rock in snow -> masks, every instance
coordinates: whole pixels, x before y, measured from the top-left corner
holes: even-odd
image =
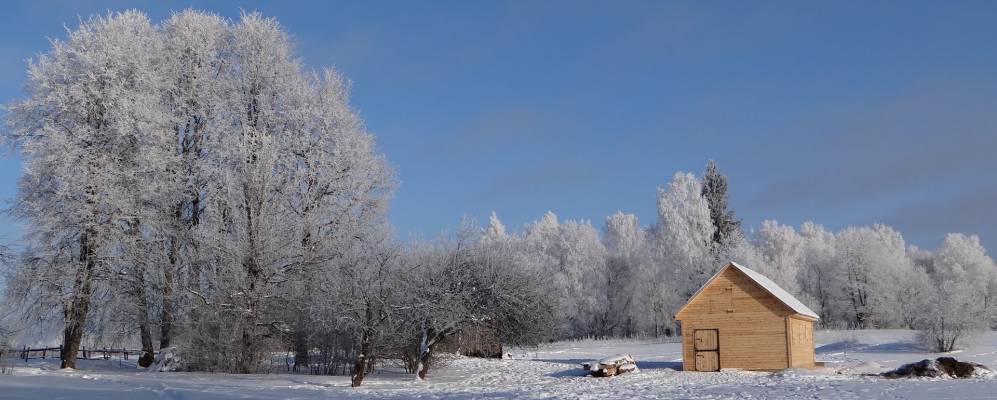
[[[906,364],[892,371],[886,372],[881,375],[887,378],[935,377],[968,378],[993,376],[994,372],[980,364],[969,362],[962,362],[950,357],[940,357],[934,360],[925,359],[915,363]]]

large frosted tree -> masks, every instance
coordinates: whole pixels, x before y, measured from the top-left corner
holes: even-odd
[[[916,287],[923,289],[915,300],[926,305],[920,312],[914,324],[921,332],[921,336],[925,343],[938,351],[951,351],[962,344],[971,336],[990,327],[994,320],[994,301],[997,294],[997,270],[992,260],[981,245],[977,236],[954,233],[947,235],[939,248],[931,254],[930,273],[934,285],[926,285],[922,283]]]
[[[646,231],[640,226],[636,215],[618,212],[606,218],[603,229],[603,239],[607,252],[607,291],[606,298],[608,315],[613,316],[612,326],[617,334],[631,336],[644,333],[653,328],[648,329],[646,316],[651,314],[650,299],[659,295],[655,289],[655,271],[649,257]]]
[[[708,200],[701,195],[702,186],[693,174],[679,172],[674,175],[666,188],[658,188],[657,210],[658,221],[654,228],[655,256],[663,268],[661,279],[676,281],[676,288],[683,300],[694,293],[719,268],[711,253],[712,238],[716,230],[711,220]]]
[[[28,98],[9,106],[7,140],[19,146],[26,162],[14,213],[27,222],[30,245],[21,259],[17,292],[44,317],[59,308],[66,348],[64,366],[72,367],[85,330],[99,336],[113,323],[137,326],[146,356],[152,352],[156,336],[162,349],[180,343],[188,368],[255,371],[258,357],[287,332],[311,331],[309,306],[317,276],[334,267],[360,241],[384,232],[384,214],[394,175],[348,101],[348,84],[332,70],[319,75],[304,71],[293,52],[289,36],[274,20],[248,13],[234,23],[211,14],[187,10],[155,26],[143,14],[131,11],[88,19],[29,66]],[[296,338],[307,348],[307,334]],[[290,304],[295,313],[281,312]]]
[[[231,65],[226,63],[223,55],[229,39],[230,26],[228,21],[216,15],[186,9],[174,15],[162,23],[163,53],[158,69],[163,83],[163,105],[169,116],[168,132],[172,138],[169,150],[173,163],[164,175],[173,185],[168,193],[159,200],[161,228],[160,236],[165,245],[166,260],[158,274],[162,305],[160,323],[160,347],[170,347],[173,341],[179,301],[184,298],[186,305],[197,304],[189,296],[194,292],[200,293],[199,285],[204,254],[196,237],[205,208],[209,177],[209,158],[212,154],[210,140],[216,140],[223,126],[218,116],[224,113],[224,81],[218,77],[228,76]],[[200,325],[199,310],[193,309],[187,314],[188,324]]]
[[[899,279],[912,270],[913,266],[906,254],[905,243],[900,233],[884,225],[875,225],[871,227],[848,228],[835,235],[836,256],[833,266],[833,275],[838,290],[831,295],[836,301],[842,318],[852,327],[865,327],[888,326],[894,323],[896,305],[899,300],[896,295]]]
[[[650,303],[651,315],[644,317],[652,320],[651,333],[656,336],[672,332],[674,328],[673,313],[719,268],[711,251],[712,239],[715,229],[710,218],[710,211],[707,199],[701,195],[702,187],[698,179],[691,173],[677,172],[665,188],[658,188],[657,205],[657,221],[650,231],[651,259],[655,266],[654,276],[650,278],[653,283],[652,296],[644,300]]]
[[[53,40],[53,49],[30,64],[27,85],[28,98],[13,105],[8,116],[11,138],[20,145],[25,164],[14,212],[25,221],[30,248],[26,263],[29,272],[41,278],[34,294],[42,302],[61,302],[64,330],[63,367],[74,367],[95,292],[121,276],[114,266],[129,261],[121,248],[126,235],[138,235],[142,219],[142,193],[134,191],[160,167],[154,154],[143,153],[141,149],[158,147],[162,121],[157,100],[157,77],[153,69],[159,47],[154,27],[145,16],[136,11],[87,19],[64,40]],[[141,269],[129,268],[131,273],[141,273]]]

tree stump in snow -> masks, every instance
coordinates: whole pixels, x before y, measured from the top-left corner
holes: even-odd
[[[586,370],[591,375],[597,377],[609,377],[629,372],[635,372],[638,370],[634,358],[628,354],[622,354],[596,361],[581,364],[582,368]]]

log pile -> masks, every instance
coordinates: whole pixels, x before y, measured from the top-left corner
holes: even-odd
[[[628,354],[622,354],[596,361],[581,364],[582,368],[586,370],[591,375],[595,377],[609,377],[629,372],[638,372],[636,363],[633,357]]]

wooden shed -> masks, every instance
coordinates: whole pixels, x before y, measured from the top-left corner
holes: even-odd
[[[766,277],[744,266],[730,262],[705,283],[675,315],[680,322],[683,347],[683,368],[687,371],[718,371],[722,368],[737,368],[749,370],[779,370],[787,368],[813,368],[815,364],[813,337],[813,324],[819,317],[805,305]]]

